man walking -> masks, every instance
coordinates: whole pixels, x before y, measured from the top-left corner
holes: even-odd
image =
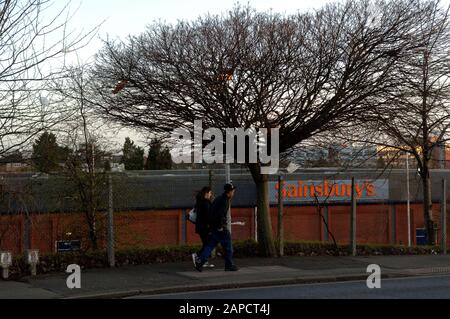
[[[231,218],[230,211],[231,201],[235,194],[236,188],[231,184],[226,184],[224,187],[224,193],[215,199],[211,208],[211,218],[210,222],[211,232],[210,238],[208,243],[202,251],[198,259],[195,264],[196,269],[201,272],[211,253],[219,243],[220,243],[224,250],[225,266],[225,271],[237,271],[238,269],[233,261],[233,252],[231,236]]]

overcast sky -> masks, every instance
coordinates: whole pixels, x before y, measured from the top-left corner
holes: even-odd
[[[216,1],[200,0],[85,0],[56,0],[46,13],[49,17],[61,10],[65,5],[69,5],[69,11],[73,14],[68,28],[77,32],[86,32],[102,23],[97,37],[92,40],[89,45],[79,50],[76,54],[81,61],[92,61],[94,56],[102,46],[102,40],[107,37],[124,39],[129,35],[139,34],[145,30],[146,25],[159,20],[174,24],[179,20],[192,20],[207,13],[218,14],[228,11],[237,3],[248,4],[259,11],[271,11],[283,13],[292,13],[317,8],[330,1],[326,0],[258,0],[243,1],[227,0]],[[129,136],[139,144],[143,145],[144,138],[129,130],[124,130],[114,139],[119,145],[123,144],[124,137]],[[75,64],[76,58],[72,56],[73,61]]]
[[[228,11],[238,2],[233,0],[128,0],[56,0],[51,8],[54,12],[65,5],[70,4],[70,11],[75,12],[70,23],[70,29],[85,32],[92,29],[103,21],[97,37],[86,47],[77,52],[78,57],[83,61],[91,60],[95,54],[102,46],[101,38],[110,37],[124,39],[129,35],[139,34],[145,30],[145,26],[155,21],[161,20],[170,23],[175,23],[179,20],[191,20],[207,13],[218,14]],[[282,13],[293,13],[318,8],[327,3],[333,1],[327,0],[245,0],[238,3],[247,4],[259,11],[271,10]],[[119,135],[121,140],[127,135],[138,140],[138,136],[127,132]],[[443,0],[443,4],[448,4],[450,0]]]
[[[102,46],[101,38],[111,37],[124,39],[130,34],[135,35],[144,31],[146,25],[159,20],[174,24],[179,20],[192,20],[207,13],[218,14],[228,11],[238,2],[233,0],[152,0],[56,0],[52,8],[55,12],[66,4],[70,4],[70,11],[75,13],[70,22],[71,29],[83,30],[87,31],[102,23],[98,37],[91,42],[89,46],[78,52],[80,59],[85,60],[94,55]],[[239,2],[243,4],[247,4],[260,11],[272,10],[276,12],[292,13],[317,8],[330,1],[326,0],[252,0]]]

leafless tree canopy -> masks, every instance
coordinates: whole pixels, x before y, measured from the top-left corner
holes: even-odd
[[[90,40],[96,29],[86,34],[75,33],[68,30],[67,24],[70,18],[67,5],[51,17],[48,9],[55,4],[47,0],[0,0],[0,155],[1,155],[31,139],[39,132],[54,124],[56,120],[61,120],[62,111],[56,101],[50,102],[41,96],[42,90],[46,89],[47,81],[63,75],[64,58],[67,53],[82,47]]]
[[[443,141],[448,139],[448,131],[450,123],[450,115],[447,101],[450,94],[450,80],[448,76],[450,72],[450,35],[448,10],[439,7],[437,3],[429,3],[427,7],[428,19],[417,26],[422,31],[413,39],[417,44],[417,48],[403,53],[393,72],[394,89],[388,90],[380,96],[375,97],[378,107],[373,109],[375,127],[378,131],[389,137],[388,145],[410,152],[419,160],[419,166],[422,162],[421,153],[426,154],[427,160],[431,159],[431,149]]]
[[[100,82],[101,92],[105,102],[101,104],[105,113],[128,125],[138,125],[159,131],[171,131],[177,127],[190,127],[195,119],[203,119],[206,127],[281,127],[282,149],[287,149],[300,141],[337,124],[357,111],[362,99],[375,94],[384,88],[385,78],[400,52],[409,46],[408,38],[415,23],[422,18],[419,12],[411,10],[410,4],[405,2],[373,3],[365,1],[329,6],[315,13],[285,16],[255,12],[248,8],[236,8],[226,16],[208,16],[193,22],[182,22],[175,26],[160,24],[150,26],[146,32],[123,43],[107,42],[99,57],[95,75]],[[119,96],[111,96],[111,91],[120,80],[128,80],[128,85]]]

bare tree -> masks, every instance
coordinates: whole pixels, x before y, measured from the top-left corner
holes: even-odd
[[[127,126],[145,128],[154,132],[166,133],[178,128],[192,129],[194,120],[202,119],[205,127],[224,128],[280,128],[280,153],[288,150],[304,140],[347,122],[366,108],[362,101],[385,90],[386,80],[400,53],[409,48],[411,32],[424,15],[408,1],[349,1],[343,4],[332,4],[313,12],[287,16],[273,13],[259,13],[249,8],[236,7],[225,15],[204,17],[192,22],[180,22],[176,25],[152,24],[143,34],[131,37],[125,42],[106,41],[104,48],[99,54],[94,74],[95,81],[98,85],[96,106],[108,118]],[[261,173],[264,163],[247,163],[256,185],[257,195],[259,244],[268,257],[275,254],[269,210],[268,185],[269,176]],[[123,90],[115,96],[110,93],[120,80]]]
[[[375,96],[371,99],[372,108],[370,113],[366,113],[361,120],[364,136],[355,138],[348,132],[344,133],[349,139],[369,141],[380,146],[397,151],[397,155],[408,154],[414,158],[419,172],[423,191],[423,209],[429,244],[435,244],[432,208],[431,184],[430,171],[437,152],[449,139],[450,117],[449,102],[450,94],[450,42],[449,9],[441,6],[439,1],[415,2],[413,10],[419,10],[425,12],[425,19],[417,21],[416,31],[410,38],[415,44],[415,49],[402,52],[399,60],[392,71],[392,85],[382,94]]]
[[[105,162],[107,143],[102,136],[103,124],[88,106],[89,94],[87,80],[88,65],[80,65],[68,69],[67,77],[53,83],[53,92],[57,93],[65,109],[70,111],[71,116],[63,124],[64,128],[56,127],[66,144],[70,149],[66,163],[62,173],[75,188],[75,201],[79,203],[84,214],[92,249],[96,251],[99,247],[98,242],[98,214],[101,209],[106,187],[106,171]]]
[[[72,32],[67,28],[70,17],[67,4],[55,14],[50,15],[48,11],[56,5],[48,0],[0,0],[0,144],[0,155],[19,147],[31,140],[38,133],[49,128],[55,123],[64,119],[64,113],[57,101],[49,101],[41,95],[47,84],[48,80],[63,76],[64,59],[67,53],[85,46],[96,32],[97,27],[85,34]]]

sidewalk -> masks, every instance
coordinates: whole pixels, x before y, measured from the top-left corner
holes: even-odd
[[[67,274],[44,275],[33,278],[26,278],[19,282],[10,282],[0,281],[0,299],[11,298],[117,298],[135,296],[141,294],[153,294],[205,290],[222,288],[255,287],[262,286],[288,284],[356,280],[366,280],[369,274],[366,273],[367,266],[371,264],[381,265],[383,278],[388,278],[450,273],[450,256],[434,255],[436,256],[387,256],[365,257],[334,257],[330,256],[310,257],[291,257],[268,259],[259,258],[235,259],[241,271],[235,272],[223,272],[223,259],[218,258],[212,261],[217,267],[213,269],[206,269],[201,273],[194,270],[192,263],[177,263],[153,265],[133,266],[114,269],[83,270],[81,278],[83,289],[69,290],[66,286]]]

